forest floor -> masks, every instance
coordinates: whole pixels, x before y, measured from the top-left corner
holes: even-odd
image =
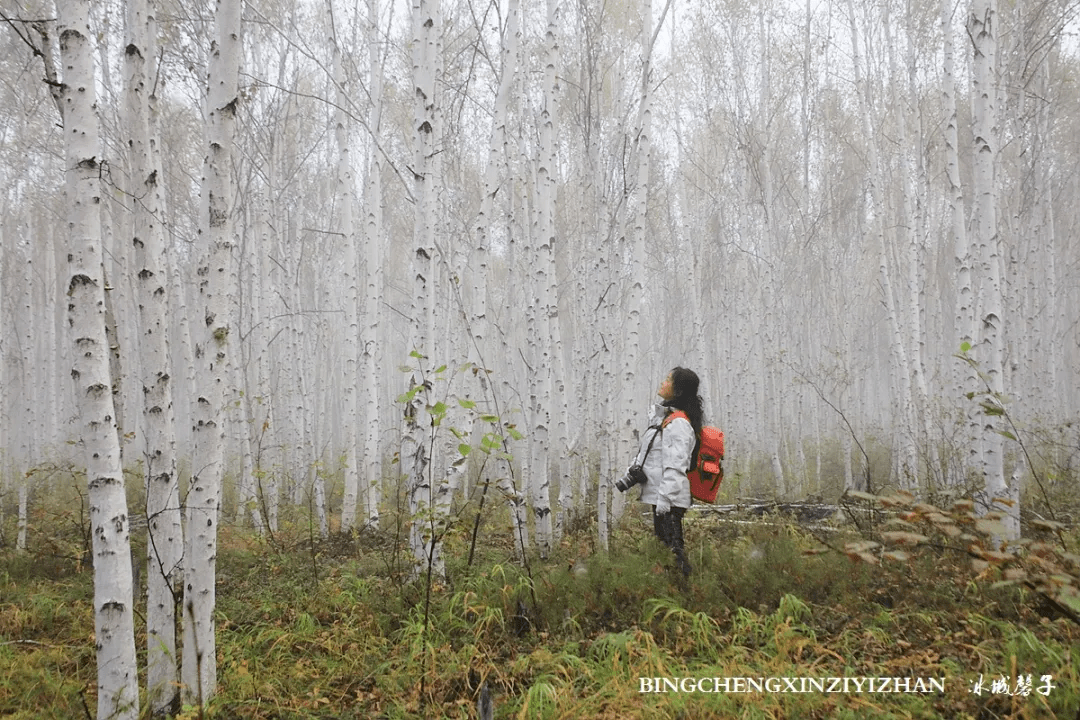
[[[652,539],[647,521],[630,513],[613,533],[609,553],[595,552],[589,527],[568,535],[546,561],[514,562],[510,534],[490,531],[498,524],[489,517],[470,567],[470,527],[453,527],[445,539],[448,578],[428,584],[403,580],[401,530],[318,539],[305,527],[286,529],[270,540],[227,526],[221,532],[218,565],[218,693],[205,709],[184,708],[182,718],[474,718],[481,687],[486,685],[497,718],[1026,718],[1075,718],[1080,707],[1080,627],[1055,613],[1036,593],[977,579],[966,559],[922,551],[905,563],[862,564],[834,551],[812,554],[823,546],[793,523],[734,525],[704,514],[689,515],[685,528],[694,572],[688,584],[677,582],[669,553]],[[0,716],[7,718],[94,718],[96,703],[91,570],[55,537],[30,554],[0,553]]]

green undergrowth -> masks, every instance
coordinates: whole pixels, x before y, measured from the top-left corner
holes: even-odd
[[[1073,718],[1078,704],[1079,629],[1015,587],[985,588],[949,558],[919,557],[906,564],[863,565],[837,553],[805,554],[821,545],[792,526],[725,525],[697,514],[687,519],[687,547],[695,572],[687,584],[673,574],[670,553],[656,543],[642,519],[631,516],[612,534],[608,553],[596,552],[588,535],[565,537],[547,560],[532,559],[527,569],[513,558],[509,538],[488,534],[470,567],[465,534],[447,537],[447,577],[434,582],[425,618],[425,586],[395,577],[392,540],[371,533],[313,542],[279,537],[273,544],[240,531],[223,530],[218,563],[218,693],[204,714],[212,718],[474,718],[481,685],[487,684],[498,718]],[[0,556],[0,716],[16,718],[93,718],[95,677],[91,571],[74,563],[45,572],[28,556]],[[845,677],[943,678],[945,693],[769,692],[645,692],[663,679]],[[1008,695],[990,692],[992,679],[1028,674],[1054,676],[1051,694]]]

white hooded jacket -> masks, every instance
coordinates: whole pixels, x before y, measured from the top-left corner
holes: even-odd
[[[648,428],[642,435],[640,447],[633,464],[641,464],[648,479],[642,486],[640,501],[654,506],[662,495],[673,507],[689,508],[692,500],[687,472],[696,440],[690,421],[682,417],[673,418],[666,427],[660,427],[670,408],[657,404],[652,407]],[[648,446],[655,433],[659,433],[650,451]]]

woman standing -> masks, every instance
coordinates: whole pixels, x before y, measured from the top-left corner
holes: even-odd
[[[682,521],[692,501],[687,471],[696,463],[703,418],[702,402],[698,392],[700,383],[696,372],[677,366],[662,382],[657,393],[663,402],[653,406],[648,427],[642,438],[641,446],[630,472],[615,485],[623,492],[637,482],[642,482],[641,501],[653,505],[654,531],[659,539],[671,548],[681,571],[687,577],[692,570],[685,554]],[[641,472],[634,474],[633,468],[640,468]]]

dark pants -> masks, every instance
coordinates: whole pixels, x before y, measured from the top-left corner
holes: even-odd
[[[653,513],[655,534],[664,544],[671,548],[674,553],[678,567],[684,576],[688,577],[691,572],[691,567],[687,559],[685,551],[682,524],[682,520],[686,512],[686,508],[674,507],[666,514],[657,514],[654,506]]]

